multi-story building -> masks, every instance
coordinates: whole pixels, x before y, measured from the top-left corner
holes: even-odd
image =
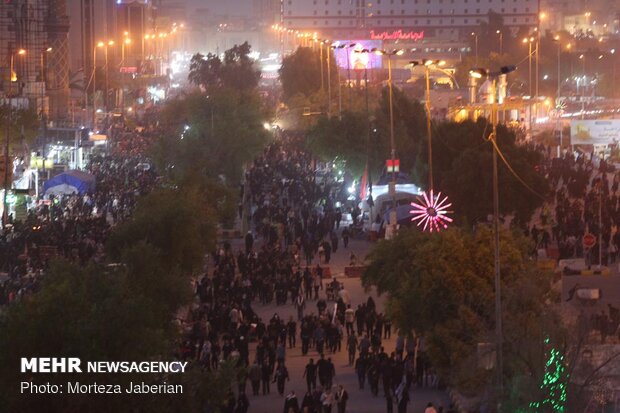
[[[454,40],[463,39],[476,27],[488,19],[489,12],[495,12],[502,15],[505,25],[509,27],[534,27],[538,24],[539,0],[359,0],[283,0],[281,22],[285,28],[303,31],[319,32],[332,38],[372,38],[384,33],[398,33],[423,32],[425,38],[445,38]]]
[[[48,115],[54,119],[63,116],[66,112],[66,99],[68,95],[68,82],[67,41],[68,23],[65,0],[8,0],[0,4],[0,52],[4,57],[0,59],[1,89],[5,96],[19,96],[28,99],[31,107],[41,115]]]

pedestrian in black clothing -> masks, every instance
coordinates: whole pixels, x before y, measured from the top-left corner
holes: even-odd
[[[306,378],[307,387],[309,393],[316,388],[317,366],[314,362],[312,358],[310,358],[309,362],[306,366],[302,377]]]
[[[249,254],[249,253],[252,249],[254,241],[254,238],[251,232],[252,231],[248,231],[245,237],[245,243],[246,255]]]
[[[296,322],[294,321],[292,316],[291,316],[288,323],[287,324],[287,332],[289,345],[289,349],[295,347],[296,343]]]
[[[297,397],[294,391],[291,391],[286,397],[284,405],[284,413],[299,413],[299,405]]]
[[[346,413],[346,407],[349,396],[345,389],[344,389],[342,385],[339,385],[338,390],[336,394],[337,409],[338,413]]]
[[[366,378],[367,368],[367,360],[363,357],[359,357],[356,362],[355,367],[356,372],[358,377],[359,388],[364,390],[364,386]]]
[[[344,248],[346,249],[348,248],[350,233],[347,227],[345,227],[342,232],[342,236]]]
[[[315,401],[310,391],[308,391],[305,395],[302,401],[301,407],[301,411],[304,413],[315,413]]]
[[[270,383],[271,371],[269,365],[265,363],[265,364],[262,365],[261,370],[262,389],[263,395],[269,394],[270,392]]]
[[[237,404],[235,411],[235,413],[247,413],[249,408],[249,401],[247,397],[244,392],[240,392],[238,397]]]
[[[399,398],[398,405],[398,413],[407,413],[407,406],[409,402],[409,397],[408,393],[406,389],[403,389],[403,390]]]
[[[393,413],[393,399],[391,391],[389,393],[388,391],[386,395],[387,413]]]
[[[276,369],[274,376],[273,382],[276,382],[279,395],[283,396],[284,392],[285,382],[290,381],[289,374],[287,369],[283,363],[280,363]]]
[[[261,375],[261,367],[256,360],[250,368],[248,374],[248,378],[250,379],[254,397],[259,395]]]

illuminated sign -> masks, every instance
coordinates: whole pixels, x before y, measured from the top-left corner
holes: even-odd
[[[128,67],[122,66],[124,67],[120,67],[120,72],[123,73],[137,73],[137,67]]]
[[[411,40],[416,41],[424,39],[424,31],[416,32],[412,31],[406,32],[399,30],[394,31],[390,32],[385,31],[377,34],[374,30],[370,30],[370,38],[373,40]]]
[[[381,49],[382,47],[382,42],[377,40],[376,41],[366,40],[341,40],[335,42],[335,44],[342,45],[349,45],[349,47],[339,48],[334,49],[334,55],[336,63],[342,69],[360,70],[369,69],[377,69],[382,67],[381,56],[367,52],[374,48]],[[362,53],[365,48],[366,52]]]

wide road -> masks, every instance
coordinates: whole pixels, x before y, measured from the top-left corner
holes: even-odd
[[[349,393],[349,401],[347,407],[347,413],[380,413],[386,411],[386,404],[381,385],[378,397],[373,397],[368,387],[363,390],[359,390],[356,375],[352,366],[348,366],[347,354],[345,349],[346,337],[343,341],[342,351],[332,354],[326,353],[326,357],[331,357],[336,367],[336,374],[334,385],[342,384]],[[352,308],[356,308],[359,303],[366,301],[368,295],[373,296],[377,305],[378,311],[384,311],[386,296],[378,297],[374,291],[365,292],[359,279],[343,278],[344,266],[349,264],[351,250],[362,259],[370,250],[373,245],[365,241],[352,240],[348,250],[342,249],[342,242],[336,254],[332,254],[331,270],[335,273],[339,281],[343,282],[351,297]],[[307,356],[302,356],[298,337],[297,347],[292,349],[287,348],[286,361],[291,381],[286,383],[285,396],[291,389],[295,391],[300,404],[305,393],[306,387],[305,381],[302,377],[305,366],[310,358],[318,359],[318,354],[312,349]],[[449,400],[445,392],[434,389],[413,387],[408,412],[423,413],[427,404],[430,400],[436,406],[444,406],[444,412],[449,404]],[[253,397],[249,381],[246,390],[250,400],[250,413],[278,413],[283,411],[284,397],[278,395],[274,382],[271,386],[271,395]],[[254,309],[266,323],[276,311],[282,319],[287,320],[291,316],[296,317],[296,312],[289,301],[286,306],[277,306],[273,304],[263,306],[256,304]],[[383,344],[387,353],[394,351],[396,335],[394,331],[391,340],[384,340]],[[315,301],[309,301],[306,308],[306,312],[317,312]],[[253,362],[255,343],[251,347],[251,354],[250,361]],[[332,412],[338,412],[334,405]]]

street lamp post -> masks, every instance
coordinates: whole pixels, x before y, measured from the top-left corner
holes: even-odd
[[[496,32],[499,36],[499,54],[502,55],[503,53],[503,33],[502,31],[498,29]]]
[[[529,92],[530,98],[532,95],[532,44],[535,40],[533,36],[528,38],[524,38],[522,43],[527,43],[528,45],[528,80]]]
[[[499,72],[491,73],[485,69],[474,69],[470,71],[470,76],[476,78],[488,77],[492,79],[492,83],[491,94],[492,98],[491,119],[493,130],[490,139],[493,146],[492,150],[493,170],[493,209],[494,215],[493,219],[494,237],[494,270],[495,292],[496,344],[497,366],[497,382],[500,395],[503,390],[503,342],[502,319],[501,296],[500,242],[499,231],[499,188],[497,162],[497,125],[498,121],[497,92],[497,78],[502,75],[506,75],[517,68],[514,66],[507,66],[501,68]]]
[[[16,82],[18,81],[18,77],[17,73],[15,69],[15,55],[22,56],[26,55],[26,50],[22,48],[21,48],[11,53],[10,58],[10,82]],[[21,93],[21,88],[19,84],[18,85],[18,91],[20,95]]]
[[[471,36],[474,36],[475,42],[475,63],[477,66],[478,62],[478,34],[475,32],[471,32]]]
[[[560,156],[561,152],[563,136],[563,132],[561,122],[560,109],[559,105],[561,94],[561,68],[560,64],[561,58],[561,44],[559,35],[554,36],[554,41],[557,42],[557,77],[556,106],[557,117],[556,120],[556,128],[559,132],[559,136],[558,157]]]
[[[121,67],[125,62],[126,52],[126,48],[130,48],[129,47],[131,43],[131,39],[129,38],[125,38],[122,43],[121,46]]]
[[[392,164],[392,180],[390,190],[392,196],[393,206],[393,211],[390,217],[390,224],[394,234],[397,224],[397,214],[396,191],[396,184],[397,180],[396,175],[396,166],[395,164],[396,154],[394,132],[393,98],[393,89],[392,66],[391,58],[395,55],[401,56],[404,52],[402,49],[396,49],[391,51],[387,51],[374,48],[371,51],[378,55],[385,55],[388,59],[388,83],[389,105],[390,133],[391,158]]]
[[[424,66],[425,72],[425,81],[426,86],[425,101],[427,119],[427,134],[428,156],[428,170],[429,186],[428,190],[432,191],[434,189],[432,155],[432,126],[431,122],[432,118],[431,110],[430,89],[430,70],[435,67],[444,65],[446,61],[436,60],[424,59],[421,61],[411,61],[410,63],[413,67],[420,66]]]
[[[99,41],[93,49],[93,73],[92,77],[93,81],[93,105],[92,124],[93,130],[96,125],[96,109],[97,111],[96,102],[97,93],[96,95],[97,88],[96,79],[96,52],[97,48],[102,48],[106,45],[103,41]]]
[[[612,99],[616,99],[615,75],[616,77],[616,66],[615,49],[611,49],[610,52],[612,59]]]
[[[328,94],[328,107],[327,109],[328,119],[331,115],[331,79],[330,60],[330,56],[332,52],[334,46],[332,45],[327,48],[327,72]]]
[[[109,76],[108,55],[108,46],[113,46],[115,41],[111,40],[109,41],[108,41],[106,46],[104,50],[105,52],[105,91],[104,102],[106,113],[107,113],[109,109],[108,107],[108,103],[109,81]]]

